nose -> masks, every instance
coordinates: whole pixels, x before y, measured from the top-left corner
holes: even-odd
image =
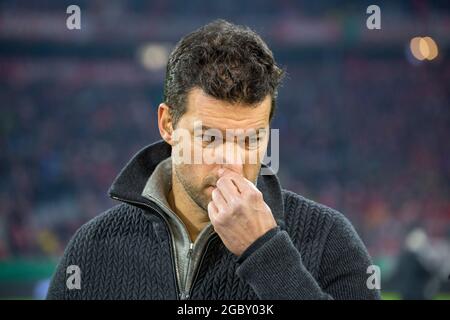
[[[232,141],[227,141],[218,146],[216,150],[216,157],[217,163],[221,165],[221,168],[227,168],[237,173],[242,175],[243,173],[244,156],[243,151],[237,144]]]

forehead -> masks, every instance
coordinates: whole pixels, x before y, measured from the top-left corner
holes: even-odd
[[[187,101],[186,112],[183,116],[186,125],[191,125],[196,121],[201,121],[203,126],[221,129],[248,129],[252,128],[256,129],[266,127],[269,122],[271,103],[271,98],[269,94],[263,101],[251,106],[239,103],[232,104],[225,101],[216,99],[208,95],[202,89],[194,88],[187,94]]]

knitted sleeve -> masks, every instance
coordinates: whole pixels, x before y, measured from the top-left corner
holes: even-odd
[[[318,275],[314,277],[307,269],[304,264],[300,252],[295,246],[288,233],[284,230],[280,230],[248,256],[238,267],[237,274],[252,287],[260,299],[380,299],[379,291],[375,289],[369,289],[366,284],[368,278],[367,267],[371,264],[371,260],[365,247],[352,225],[341,213],[333,210],[333,223],[324,242],[320,262]]]

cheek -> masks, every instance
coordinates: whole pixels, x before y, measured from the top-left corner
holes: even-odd
[[[259,172],[260,166],[259,164],[253,165],[249,164],[245,164],[243,169],[244,171],[244,176],[245,178],[253,183],[257,182],[256,181],[257,176]]]
[[[202,154],[202,164],[206,164],[204,165],[210,164],[214,164],[216,161],[216,149],[214,148],[204,148],[201,150]]]
[[[195,166],[190,164],[180,164],[182,165],[177,165],[176,168],[177,172],[182,175],[184,181],[186,181],[193,185],[197,184],[196,183],[196,180],[198,175],[195,169]]]
[[[263,158],[264,154],[264,150],[260,150],[263,148],[261,148],[246,150],[244,154],[245,154],[245,165],[254,166],[258,166],[261,162]]]
[[[266,137],[261,144],[258,150],[258,155],[261,162],[263,159],[268,147],[269,141],[269,137]]]
[[[185,165],[186,174],[189,176],[192,183],[198,186],[202,185],[207,182],[207,177],[211,174],[212,170],[209,165],[199,164],[194,164],[190,165]]]

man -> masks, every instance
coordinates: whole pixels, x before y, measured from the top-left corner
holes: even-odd
[[[186,36],[177,44],[168,61],[163,102],[158,107],[158,125],[163,141],[156,142],[137,153],[119,174],[110,189],[110,195],[121,203],[81,227],[68,245],[54,276],[48,294],[49,299],[378,299],[380,293],[367,287],[367,269],[371,262],[366,249],[350,223],[341,213],[282,188],[277,178],[261,161],[269,142],[269,124],[274,113],[277,92],[283,73],[275,63],[272,53],[262,39],[250,29],[219,20],[209,24]],[[78,281],[67,269],[79,271]]]

